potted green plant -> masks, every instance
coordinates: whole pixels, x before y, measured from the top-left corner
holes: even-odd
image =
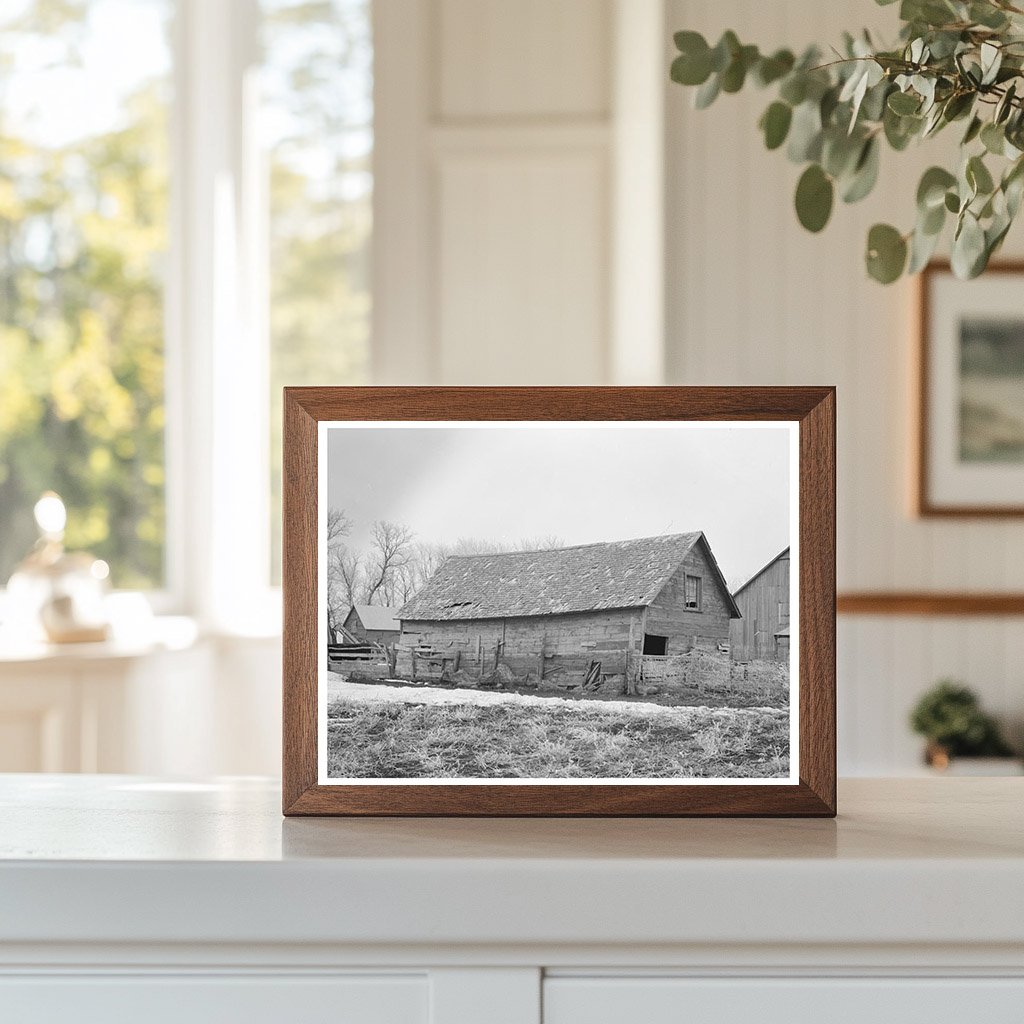
[[[789,160],[806,166],[796,186],[795,203],[798,220],[809,232],[821,231],[829,220],[836,196],[848,204],[862,200],[878,181],[883,144],[902,152],[914,141],[931,137],[955,124],[962,129],[958,166],[929,168],[919,182],[913,227],[905,231],[887,224],[874,224],[867,236],[866,263],[868,273],[884,285],[923,268],[931,258],[947,223],[952,221],[951,267],[961,279],[978,276],[1001,245],[1024,199],[1024,0],[900,0],[898,43],[879,46],[866,31],[856,37],[848,32],[828,52],[813,46],[798,56],[786,48],[765,54],[727,30],[713,47],[697,31],[676,32],[677,55],[670,68],[673,81],[696,88],[696,107],[706,108],[721,94],[736,93],[749,82],[776,93],[758,123],[768,150],[785,147]],[[882,7],[897,0],[875,0]]]
[[[910,716],[912,730],[926,738],[925,762],[938,770],[948,770],[956,759],[1000,759],[1000,763],[994,766],[1000,774],[1015,774],[1007,759],[1016,760],[1014,752],[1004,738],[996,721],[982,709],[975,693],[967,687],[950,680],[943,680],[921,697]],[[969,774],[986,773],[983,769],[992,768],[975,763],[974,768]]]

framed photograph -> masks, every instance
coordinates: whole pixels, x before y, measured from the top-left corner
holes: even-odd
[[[921,274],[919,300],[919,397],[917,463],[917,512],[922,516],[1024,516],[1024,303],[1024,263],[991,264],[982,277],[969,281],[958,281],[946,263],[934,263]]]
[[[829,388],[286,388],[284,408],[284,813],[291,815],[669,816],[692,815],[835,815],[835,394]]]

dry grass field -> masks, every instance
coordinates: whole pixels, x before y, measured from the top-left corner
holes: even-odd
[[[789,770],[789,717],[786,708],[662,707],[640,714],[635,706],[612,703],[572,707],[561,701],[423,704],[409,701],[334,699],[328,707],[328,774],[334,778],[767,778],[785,777]]]

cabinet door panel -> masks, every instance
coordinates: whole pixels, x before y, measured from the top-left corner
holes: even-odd
[[[428,1024],[426,977],[207,976],[126,976],[0,978],[0,1020],[29,1024],[52,1024],[57,1021],[73,1021],[77,1024],[118,1024],[130,1021],[144,1021],[148,1024],[288,1024],[301,1020],[302,1024]]]
[[[795,1024],[810,1020],[818,1024],[896,1024],[961,1024],[969,1020],[984,1020],[986,1024],[1020,1024],[1024,1019],[1024,979],[710,979],[656,978],[548,978],[544,990],[544,1023],[551,1024],[692,1024],[697,1020],[704,1024]]]

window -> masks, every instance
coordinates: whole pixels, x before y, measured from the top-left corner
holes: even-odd
[[[284,385],[365,383],[368,376],[370,315],[370,246],[372,203],[372,46],[370,0],[263,0],[261,94],[264,143],[269,159],[269,337],[271,525],[270,564],[276,580],[280,560],[281,454],[281,390]]]
[[[643,655],[657,655],[661,656],[666,655],[668,638],[665,636],[661,636],[653,634],[644,634]]]
[[[69,507],[67,542],[107,560],[115,587],[172,592],[160,601],[228,628],[272,629],[279,548],[281,386],[294,383],[364,383],[368,376],[373,133],[371,0],[75,0],[10,0],[0,6],[0,524],[0,587],[36,538],[31,511],[42,490],[56,489]]]
[[[789,607],[788,602],[780,601],[778,602],[777,619],[780,623],[785,623],[789,621]]]
[[[58,490],[69,509],[67,544],[89,550],[108,561],[115,586],[156,589],[164,583],[165,516],[163,271],[168,237],[168,121],[171,85],[170,0],[83,0],[75,4],[13,0],[0,13],[0,521],[0,587],[36,538],[31,509],[43,490]]]
[[[694,575],[685,575],[685,593],[684,598],[685,608],[688,610],[700,611],[702,606],[702,578]]]

